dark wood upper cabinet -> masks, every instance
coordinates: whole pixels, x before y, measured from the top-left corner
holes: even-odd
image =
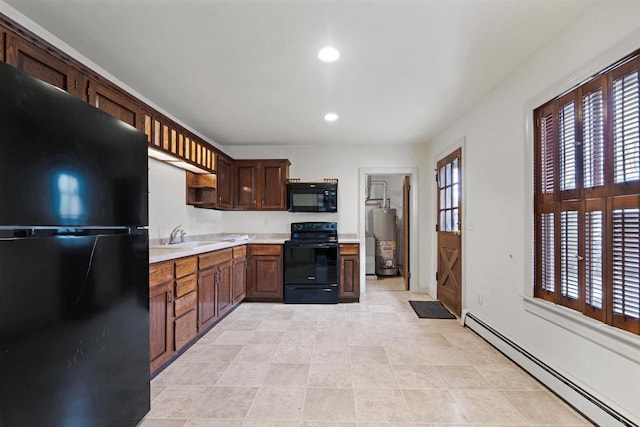
[[[0,26],[0,61],[5,62],[6,60],[6,55],[5,57],[6,49],[6,43],[7,31],[4,27]]]
[[[290,162],[284,158],[277,160],[235,160],[234,167],[236,181],[234,199],[234,209],[241,210],[286,210],[286,181],[288,177]]]
[[[88,102],[92,105],[130,125],[135,127],[143,131],[145,130],[145,120],[143,112],[140,107],[122,94],[102,85],[94,80],[89,79],[88,84]]]
[[[80,71],[15,35],[10,33],[7,33],[0,37],[4,39],[4,54],[6,62],[25,72],[65,91],[78,98],[83,98],[82,89],[82,75]]]
[[[276,160],[272,161],[262,161],[260,170],[261,176],[261,209],[266,210],[282,210],[286,209],[286,182],[288,175],[290,162],[287,160]]]
[[[258,168],[257,163],[252,161],[236,161],[234,166],[236,181],[234,204],[234,208],[244,210],[256,209],[258,205],[257,195],[258,187],[258,181],[257,183],[258,174],[257,170]]]
[[[232,160],[218,153],[216,155],[217,189],[217,194],[218,198],[217,207],[220,209],[230,210],[233,205],[232,191],[233,185],[233,175]]]

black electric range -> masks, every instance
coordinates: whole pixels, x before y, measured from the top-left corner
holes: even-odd
[[[284,243],[284,303],[320,303],[329,304],[338,302],[338,243],[337,222],[301,222],[291,224],[291,238]]]

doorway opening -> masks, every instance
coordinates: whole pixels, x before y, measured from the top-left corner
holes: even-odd
[[[404,173],[373,173],[365,173],[364,227],[365,235],[364,251],[365,255],[365,275],[372,291],[375,285],[374,279],[385,280],[384,288],[388,290],[410,290],[410,208],[411,176]]]

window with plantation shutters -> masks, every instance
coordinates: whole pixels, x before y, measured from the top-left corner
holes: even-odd
[[[550,101],[534,111],[535,125],[535,296],[579,311],[592,318],[618,328],[640,335],[640,56],[638,51],[608,68],[577,87]]]

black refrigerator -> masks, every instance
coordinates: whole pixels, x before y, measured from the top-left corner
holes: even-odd
[[[0,427],[33,427],[135,426],[149,410],[148,214],[147,141],[143,133],[58,89],[0,62]]]

